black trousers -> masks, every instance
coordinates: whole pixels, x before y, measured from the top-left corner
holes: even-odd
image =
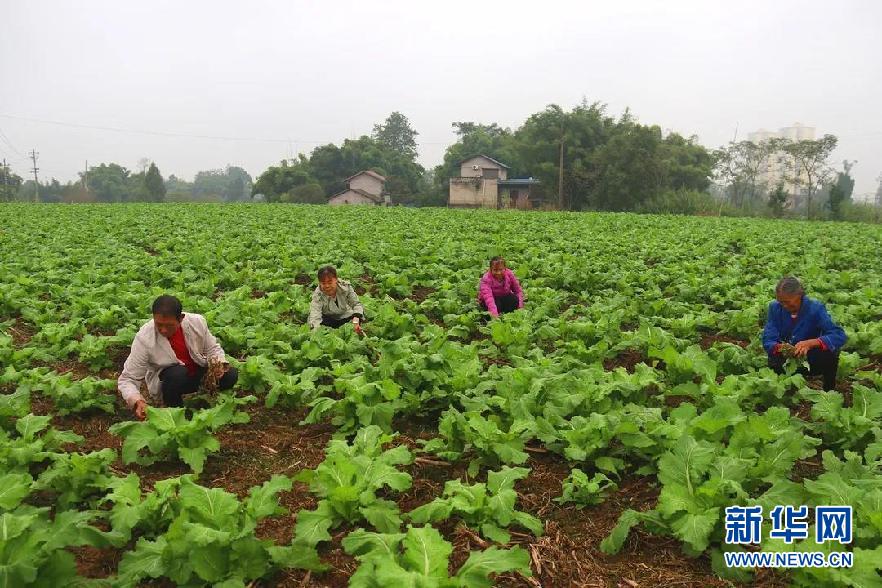
[[[512,293],[502,296],[494,296],[494,301],[496,305],[497,309],[500,314],[508,313],[517,310],[519,301],[517,295]],[[482,299],[479,304],[484,311],[488,310],[485,303]]]
[[[797,371],[803,375],[818,376],[822,376],[825,390],[831,390],[835,389],[836,379],[838,367],[839,353],[817,349],[811,349],[807,356],[810,369],[807,371],[803,368]],[[769,367],[779,374],[783,373],[785,363],[787,358],[780,354],[770,354],[768,363]]]
[[[338,328],[346,324],[351,322],[353,317],[358,316],[363,322],[363,318],[360,314],[356,313],[344,318],[339,318],[328,315],[322,315],[322,320],[321,325],[333,328]]]
[[[183,407],[183,395],[196,392],[206,372],[206,368],[200,367],[195,375],[190,376],[185,365],[175,365],[163,369],[159,374],[163,399],[165,406],[170,407]],[[225,390],[232,388],[238,380],[238,373],[235,367],[230,366],[227,372],[223,374],[218,383],[218,389]]]

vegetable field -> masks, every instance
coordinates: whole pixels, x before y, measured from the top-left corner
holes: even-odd
[[[236,205],[5,206],[0,214],[0,587],[84,585],[281,586],[716,586],[742,585],[882,586],[882,228],[865,225],[660,216]],[[164,292],[181,297],[185,312],[201,312],[241,375],[233,394],[191,397],[185,409],[149,408],[147,421],[136,423],[116,393],[116,378],[153,299]],[[854,512],[853,568],[752,572],[724,568],[724,526],[725,506],[852,505]],[[768,370],[759,337],[776,280],[786,274],[798,275],[850,336],[841,357],[838,390],[825,393],[819,381],[794,374],[779,376]],[[305,323],[317,268],[328,262],[357,286],[368,315],[363,339],[346,327],[311,332]],[[492,255],[503,255],[525,288],[526,309],[488,322],[474,303],[477,283]],[[789,545],[769,537],[765,526],[763,551],[834,549],[808,540]]]

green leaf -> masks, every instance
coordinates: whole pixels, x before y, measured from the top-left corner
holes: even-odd
[[[673,520],[671,525],[675,535],[686,543],[696,552],[703,552],[707,547],[710,540],[710,536],[720,519],[719,514],[720,508],[712,508],[702,513],[696,514],[686,513]]]
[[[192,448],[178,447],[178,454],[184,463],[186,463],[191,468],[194,473],[199,474],[203,471],[205,462],[207,457],[207,449],[202,447]]]
[[[239,506],[237,498],[232,494],[220,488],[208,488],[198,485],[190,479],[184,478],[181,483],[180,494],[181,501],[198,516],[201,521],[211,523],[215,525],[223,525],[226,520],[238,510]]]
[[[165,565],[162,557],[167,545],[166,538],[159,537],[154,541],[150,541],[144,538],[139,539],[133,551],[126,552],[123,556],[119,566],[119,578],[129,585],[133,585],[143,578],[159,578],[165,574]]]
[[[369,532],[362,529],[357,529],[346,536],[341,543],[346,553],[354,556],[379,555],[383,557],[394,558],[397,553],[402,541],[405,537],[405,533],[381,533]]]
[[[328,567],[320,562],[318,554],[315,548],[305,543],[295,542],[288,546],[273,546],[268,548],[268,552],[275,564],[283,568],[289,568],[302,569],[319,572],[327,569]]]
[[[385,533],[393,533],[398,531],[401,524],[401,520],[397,506],[394,502],[378,500],[372,504],[359,509],[367,521],[379,531]]]
[[[631,530],[634,526],[641,522],[642,518],[642,513],[631,509],[626,509],[620,516],[617,523],[608,536],[601,541],[600,548],[602,552],[610,555],[618,553],[621,549]]]
[[[15,426],[16,429],[25,441],[32,441],[39,432],[47,428],[51,420],[52,416],[38,416],[29,414],[18,419]]]
[[[716,450],[714,446],[704,441],[696,441],[693,437],[684,436],[679,439],[672,451],[664,454],[659,460],[658,466],[659,470],[658,479],[664,484],[678,484],[686,487],[689,494],[694,494],[694,486],[709,469],[714,459]]]
[[[487,481],[487,489],[493,494],[498,493],[501,489],[514,488],[514,482],[525,478],[530,474],[530,469],[521,467],[512,468],[505,466],[497,472],[488,472]]]
[[[500,544],[507,544],[510,540],[510,534],[493,523],[485,523],[480,526],[481,534],[485,537]]]
[[[442,538],[439,532],[430,526],[410,527],[402,543],[404,550],[402,564],[405,568],[427,577],[442,579],[447,579],[448,558],[452,552],[452,546]]]
[[[28,474],[23,473],[17,474],[13,473],[9,473],[4,475],[0,475],[0,508],[7,510],[11,510],[18,506],[24,498],[30,494],[33,478]]]
[[[309,546],[314,546],[323,541],[330,541],[331,537],[328,531],[332,526],[334,521],[334,515],[326,500],[321,500],[316,509],[311,511],[305,510],[298,511],[295,529],[295,540]]]
[[[248,499],[246,501],[246,508],[249,514],[253,519],[259,520],[267,517],[284,514],[288,511],[280,507],[277,496],[279,492],[292,490],[292,480],[286,476],[274,475],[270,479],[262,485],[251,488]]]
[[[439,498],[410,511],[407,516],[412,522],[419,523],[435,522],[447,519],[451,516],[454,507],[450,500],[444,500]]]
[[[227,572],[227,556],[222,546],[209,544],[205,545],[197,545],[192,546],[189,550],[189,561],[197,575],[203,580],[210,582],[218,582],[226,576]]]
[[[500,549],[494,546],[480,552],[472,552],[469,557],[459,570],[456,576],[460,586],[472,588],[488,588],[493,585],[490,574],[509,572],[517,572],[526,577],[531,577],[530,561],[529,554],[519,546],[506,550]]]

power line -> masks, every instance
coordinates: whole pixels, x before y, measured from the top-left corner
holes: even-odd
[[[321,144],[321,141],[311,141],[274,138],[246,137],[203,135],[144,130],[96,125],[89,125],[59,121],[16,116],[0,113],[0,117],[17,120],[77,128],[123,133],[179,138],[191,138],[211,140],[264,142],[281,143],[304,143]]]
[[[322,141],[300,140],[285,138],[251,137],[220,136],[192,134],[158,131],[153,131],[96,125],[90,125],[60,121],[18,116],[0,113],[0,117],[9,119],[68,127],[123,133],[137,134],[176,138],[189,138],[209,140],[257,142],[282,143],[286,144],[295,143],[320,145],[329,143],[331,141]],[[448,141],[416,141],[421,145],[445,145],[451,143]]]
[[[15,147],[2,130],[0,128],[0,139],[14,152],[22,159],[28,159],[25,155]]]

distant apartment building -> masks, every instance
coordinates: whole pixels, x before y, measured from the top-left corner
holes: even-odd
[[[785,191],[790,195],[791,205],[798,206],[801,202],[803,195],[798,183],[788,179],[787,177],[783,153],[778,152],[769,155],[766,160],[765,165],[760,174],[759,181],[766,186],[769,191],[774,190],[779,184],[783,184]],[[806,140],[816,140],[815,127],[805,126],[797,122],[790,126],[781,128],[777,131],[762,129],[748,134],[748,140],[758,144],[776,138],[781,138],[796,142]]]

